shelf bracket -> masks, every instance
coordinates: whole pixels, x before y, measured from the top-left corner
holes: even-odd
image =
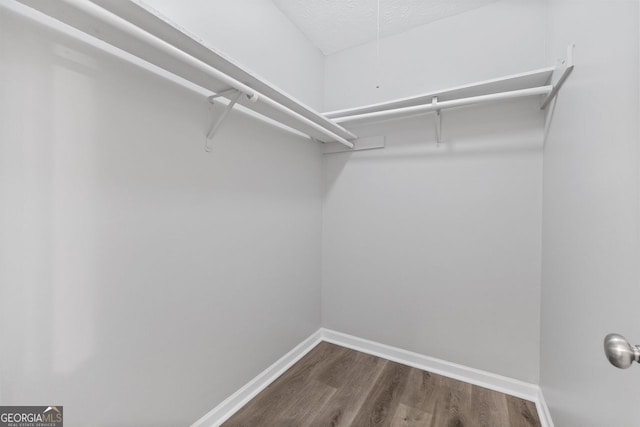
[[[545,109],[549,104],[557,95],[557,94],[573,70],[574,68],[574,64],[573,53],[575,45],[572,44],[567,47],[567,55],[566,59],[560,62],[560,67],[564,67],[560,76],[555,83],[551,82],[552,86],[551,92],[546,96],[541,105],[541,109]]]
[[[383,136],[373,136],[371,137],[363,137],[353,141],[354,147],[352,148],[347,148],[340,144],[330,143],[323,143],[323,155],[327,155],[339,153],[350,153],[358,151],[381,149],[385,148],[385,144],[386,138]]]
[[[209,142],[213,139],[219,128],[241,96],[242,92],[236,90],[236,94],[231,96],[230,101],[226,106],[224,110],[217,119],[213,121],[206,136],[205,145],[205,151],[210,153],[211,149]],[[218,94],[212,96],[208,98],[210,103],[213,104],[216,97],[223,96]],[[228,94],[230,92],[224,91]]]
[[[230,88],[225,90],[217,92],[213,95],[212,95],[208,98],[211,103],[217,98],[224,97],[228,97],[233,94],[237,92],[238,90],[234,88]]]
[[[441,141],[441,109],[436,108],[435,127],[436,141],[437,145],[439,145]],[[432,105],[437,108],[438,99],[437,95],[436,96],[432,98]]]

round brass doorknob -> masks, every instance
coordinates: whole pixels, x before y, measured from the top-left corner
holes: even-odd
[[[607,335],[604,340],[604,349],[606,356],[610,363],[619,368],[624,369],[629,368],[634,361],[640,363],[640,346],[632,346],[624,336],[612,333]]]

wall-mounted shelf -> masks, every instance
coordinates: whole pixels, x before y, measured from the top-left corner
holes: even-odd
[[[247,95],[238,97],[237,103],[322,142],[339,142],[348,147],[354,146],[349,140],[357,138],[354,134],[266,81],[247,71],[230,59],[208,46],[204,42],[147,7],[141,1],[83,0],[18,0],[22,3],[59,21],[107,43],[214,93],[222,93],[225,98],[233,99],[238,92]]]
[[[359,107],[327,112],[324,116],[342,124],[360,124],[383,120],[391,120],[433,112],[436,113],[436,140],[440,142],[441,124],[441,110],[483,103],[523,97],[541,97],[541,109],[546,108],[555,97],[573,69],[573,45],[569,45],[567,52],[567,58],[560,61],[558,65],[522,73],[423,94]]]
[[[212,138],[231,109],[237,103],[261,115],[298,131],[320,142],[337,142],[353,150],[356,135],[341,125],[372,121],[393,119],[432,112],[436,112],[436,140],[440,142],[441,128],[441,111],[450,108],[520,97],[544,96],[540,108],[547,108],[573,69],[573,45],[569,47],[566,59],[556,66],[391,101],[320,114],[273,85],[246,70],[173,22],[146,6],[142,0],[116,1],[108,0],[17,0],[31,8],[20,6],[36,14],[41,13],[88,35],[214,93],[210,100],[220,96],[230,100],[221,116],[214,119],[206,137]],[[18,3],[0,0],[0,6],[15,8]]]
[[[324,116],[334,119],[345,119],[349,117],[398,109],[419,106],[431,103],[433,98],[437,97],[438,103],[493,94],[547,86],[556,67],[548,67],[537,70],[479,82],[404,98],[352,108],[327,112]]]

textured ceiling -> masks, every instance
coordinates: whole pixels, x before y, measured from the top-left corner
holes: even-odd
[[[378,0],[272,0],[275,4],[325,55],[377,39],[377,10]],[[489,4],[498,0],[380,0],[380,33],[381,37],[403,32],[415,27]]]

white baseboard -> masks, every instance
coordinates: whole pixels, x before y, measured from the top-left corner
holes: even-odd
[[[538,398],[536,404],[538,412],[542,427],[554,427],[554,424],[552,420],[550,412],[543,395],[542,388],[539,389]]]
[[[323,328],[321,331],[323,340],[339,345],[370,354],[403,364],[455,379],[528,400],[533,401],[537,399],[539,386],[480,370],[434,358],[413,352]]]
[[[281,375],[305,355],[319,343],[321,342],[321,330],[318,330],[273,364],[202,417],[190,426],[193,427],[218,427],[232,415]]]
[[[306,354],[321,341],[325,341],[417,368],[531,401],[535,403],[542,427],[554,427],[549,411],[539,386],[492,373],[464,366],[357,337],[327,329],[321,328],[272,365],[193,424],[191,427],[217,427],[225,421]]]
[[[492,373],[449,362],[402,349],[327,329],[321,328],[322,340],[417,368],[486,388],[534,402],[541,422],[542,427],[554,427],[539,385],[529,383]]]

